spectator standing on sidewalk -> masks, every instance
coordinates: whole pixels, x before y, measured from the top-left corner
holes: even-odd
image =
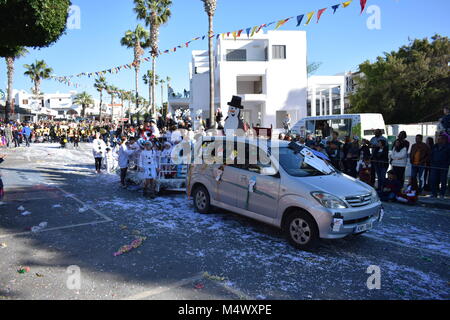
[[[378,146],[375,150],[372,156],[373,165],[375,170],[376,176],[378,180],[378,190],[382,192],[386,178],[386,173],[389,167],[389,158],[388,149],[386,141],[381,139],[378,144]]]
[[[432,193],[432,197],[437,198],[439,192],[442,199],[444,199],[446,193],[448,181],[448,177],[450,162],[450,145],[447,136],[441,135],[438,140],[438,142],[433,148],[431,155],[431,169],[430,178]]]
[[[431,155],[431,150],[429,146],[423,142],[423,135],[416,135],[416,143],[412,146],[411,151],[410,159],[412,166],[411,177],[416,178],[418,182],[419,192],[422,192],[424,186],[423,181],[423,176],[428,162]]]
[[[430,151],[430,155],[427,160],[426,162],[426,166],[424,176],[424,185],[423,190],[430,191],[431,191],[430,177],[431,169],[431,162],[430,164],[431,158],[431,152],[433,148],[435,143],[433,138],[429,137],[430,138],[427,138],[426,144],[428,147]]]
[[[8,149],[9,148],[11,148],[13,143],[13,132],[11,124],[8,123],[6,126],[5,131],[5,135]]]
[[[402,146],[405,146],[407,150],[408,153],[410,148],[410,143],[407,139],[407,135],[405,131],[401,131],[403,132],[400,132],[398,136],[398,140],[404,145]]]
[[[397,178],[400,183],[401,188],[403,188],[405,180],[405,173],[407,165],[408,157],[408,153],[407,148],[402,141],[396,140],[391,154],[390,155],[390,162],[392,165]]]
[[[22,132],[21,132],[25,140],[26,146],[26,147],[30,147],[30,140],[32,132],[32,131],[28,124],[25,124],[25,125],[22,130]]]
[[[372,151],[372,158],[378,151],[379,147],[379,143],[382,139],[385,143],[386,146],[387,144],[387,140],[383,135],[383,131],[379,129],[375,131],[375,135],[370,141],[370,147]],[[376,164],[377,163],[373,162],[371,168],[371,185],[375,185],[376,173]]]

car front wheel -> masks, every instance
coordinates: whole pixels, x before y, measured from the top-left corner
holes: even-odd
[[[210,197],[208,192],[206,188],[202,186],[196,188],[194,192],[193,200],[195,209],[200,213],[205,214],[209,213],[211,207],[210,202]]]
[[[307,251],[313,249],[317,246],[319,239],[319,232],[316,224],[313,218],[309,215],[301,211],[297,211],[292,213],[291,213],[285,221],[284,230],[290,244],[298,249]]]

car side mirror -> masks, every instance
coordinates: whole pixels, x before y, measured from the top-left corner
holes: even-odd
[[[271,166],[269,167],[265,167],[261,168],[260,174],[266,176],[274,176],[278,174],[276,173],[278,173],[276,169]]]

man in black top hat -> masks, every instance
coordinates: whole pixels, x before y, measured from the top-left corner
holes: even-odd
[[[242,105],[242,101],[241,97],[237,96],[233,96],[232,101],[228,103],[229,108],[228,112],[228,116],[225,120],[225,123],[224,128],[225,134],[228,134],[227,131],[232,131],[234,132],[239,129],[244,130],[244,123],[240,116],[241,112],[241,111],[244,107]]]

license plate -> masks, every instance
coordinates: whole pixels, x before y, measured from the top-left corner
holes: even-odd
[[[360,225],[356,227],[355,233],[359,233],[367,231],[373,228],[373,223],[369,223],[361,225]]]

